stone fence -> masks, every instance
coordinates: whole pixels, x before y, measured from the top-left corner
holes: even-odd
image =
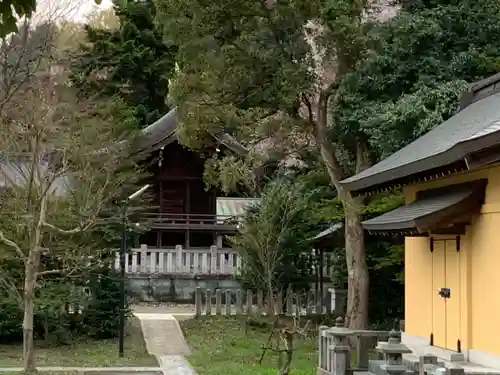
[[[412,353],[410,349],[401,343],[401,332],[393,330],[389,332],[385,331],[352,330],[345,327],[343,319],[339,317],[334,327],[319,326],[319,338],[317,375],[352,375],[356,373],[364,373],[380,375],[464,375],[464,369],[456,367],[452,368],[446,368],[443,363],[439,363],[437,357],[430,355],[421,356],[416,360],[404,359],[402,355]],[[352,356],[352,352],[357,353]]]
[[[295,293],[291,291],[282,294],[278,294],[275,301],[271,301],[265,300],[263,293],[259,292],[255,293],[249,290],[240,290],[204,289],[197,287],[195,291],[195,315],[223,315],[266,314],[270,310],[277,314],[292,315],[302,315],[331,314],[342,315],[345,313],[346,291],[329,288],[322,297],[317,292],[311,291],[304,293]]]

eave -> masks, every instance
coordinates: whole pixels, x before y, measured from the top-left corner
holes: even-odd
[[[435,189],[424,190],[417,193],[417,200],[380,216],[362,222],[363,228],[372,233],[387,233],[394,234],[398,233],[410,236],[421,235],[426,235],[430,233],[447,232],[454,233],[450,229],[464,228],[470,221],[473,215],[478,214],[484,201],[485,191],[487,180],[482,179],[475,181],[447,186]]]

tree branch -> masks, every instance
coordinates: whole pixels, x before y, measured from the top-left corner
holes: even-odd
[[[66,235],[79,233],[83,232],[87,230],[91,227],[95,220],[93,218],[86,223],[84,224],[69,230],[66,230],[58,227],[45,221],[43,222],[43,226],[44,226],[57,232],[62,234],[66,234]]]
[[[24,254],[19,246],[13,241],[6,238],[3,232],[3,231],[0,230],[0,240],[6,244],[8,246],[14,249],[19,256],[23,259],[25,258],[25,254]]]

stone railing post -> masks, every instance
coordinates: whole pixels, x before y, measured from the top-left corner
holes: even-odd
[[[319,374],[319,371],[324,371],[327,367],[327,362],[329,347],[328,339],[326,335],[326,331],[330,328],[327,326],[319,325],[318,340],[318,364],[317,368]]]
[[[351,357],[350,356],[350,347],[348,342],[349,338],[352,334],[352,331],[344,326],[344,321],[340,316],[336,320],[335,327],[328,329],[325,333],[329,339],[330,343],[327,354],[327,370],[329,374],[336,375],[346,375],[350,366]]]
[[[175,263],[176,267],[175,273],[183,273],[182,260],[182,245],[176,245],[175,249],[176,259]]]
[[[217,272],[217,246],[211,246],[210,249],[211,260],[210,261],[210,273],[212,274],[216,274]]]
[[[411,353],[411,350],[405,345],[401,343],[401,333],[394,330],[390,330],[389,337],[387,342],[379,342],[376,348],[378,350],[382,353],[385,364],[381,365],[381,369],[385,370],[388,375],[404,375],[406,371],[406,367],[403,363],[403,354]]]

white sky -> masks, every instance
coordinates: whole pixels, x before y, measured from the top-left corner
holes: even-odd
[[[84,22],[88,14],[100,9],[105,9],[112,6],[112,0],[102,0],[101,4],[97,5],[94,0],[37,0],[37,10],[34,15],[35,22],[50,19],[59,21],[60,20],[71,20],[79,22]]]

